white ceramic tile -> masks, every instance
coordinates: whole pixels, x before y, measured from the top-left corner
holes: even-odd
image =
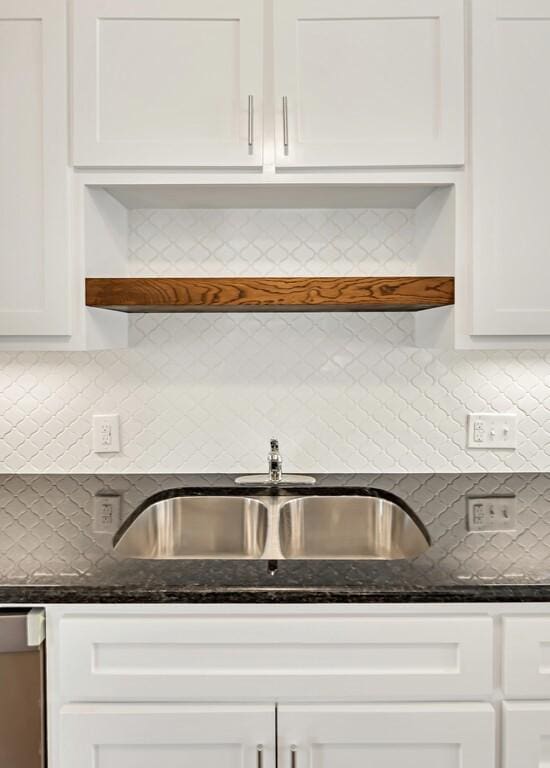
[[[130,212],[130,270],[135,275],[231,276],[236,274],[252,276],[268,275],[287,276],[317,275],[414,274],[414,210],[378,209],[327,210],[242,210],[135,210]]]
[[[547,471],[550,467],[550,352],[444,352],[412,346],[412,317],[407,314],[320,314],[276,314],[136,315],[131,320],[131,346],[128,350],[93,353],[0,353],[0,472],[234,472],[263,470],[268,438],[279,436],[288,469],[327,472],[398,472]],[[414,212],[409,210],[240,210],[132,211],[130,218],[130,263],[133,274],[181,275],[352,274],[414,273]],[[519,412],[518,450],[496,452],[465,449],[465,414],[494,410]],[[91,420],[94,413],[120,413],[123,449],[119,455],[98,455],[91,453]]]

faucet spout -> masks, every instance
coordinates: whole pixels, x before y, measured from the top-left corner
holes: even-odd
[[[277,439],[272,439],[270,442],[270,451],[268,455],[268,472],[271,482],[276,483],[281,482],[283,473],[282,466],[283,458],[279,451],[279,443]]]

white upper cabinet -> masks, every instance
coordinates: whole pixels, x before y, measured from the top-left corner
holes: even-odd
[[[222,166],[233,167],[262,166],[262,53],[263,47],[262,4],[261,0],[74,0],[73,70],[74,164],[80,166]]]
[[[463,0],[275,0],[275,77],[276,161],[279,166],[306,167],[338,167],[460,165],[464,163],[464,17]]]
[[[70,332],[68,284],[69,275],[68,230],[68,140],[66,90],[66,21],[64,0],[0,0],[0,337],[37,336],[63,336]]]
[[[74,161],[76,166],[193,167],[261,167],[263,159],[262,91],[264,54],[271,55],[271,43],[264,52],[263,0],[74,0],[73,65]],[[464,161],[464,33],[463,0],[275,0],[274,9],[276,164],[291,167],[342,167],[462,165]]]
[[[548,209],[548,185],[550,177],[550,4],[547,0],[475,0],[473,4],[472,147],[473,181],[472,187],[473,203],[473,333],[477,335],[550,335],[550,217]]]

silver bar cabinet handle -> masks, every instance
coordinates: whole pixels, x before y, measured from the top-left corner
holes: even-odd
[[[249,94],[248,99],[248,144],[249,148],[252,148],[254,144],[254,96]]]
[[[290,749],[291,751],[291,768],[297,768],[297,749],[296,745],[291,745]]]
[[[257,768],[263,768],[263,746],[264,745],[260,744],[257,747]]]
[[[289,145],[289,136],[288,113],[288,97],[284,95],[282,99],[283,111],[283,139],[284,147],[285,151],[288,151]]]

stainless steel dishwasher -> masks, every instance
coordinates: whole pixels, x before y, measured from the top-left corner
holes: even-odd
[[[46,761],[45,738],[45,684],[44,614],[40,609],[22,610],[0,609],[0,767],[5,768],[44,768]]]

